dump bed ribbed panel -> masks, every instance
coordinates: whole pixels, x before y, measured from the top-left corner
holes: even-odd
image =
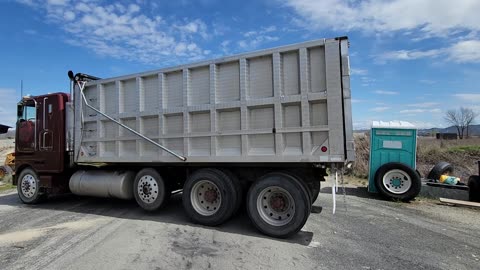
[[[84,92],[89,103],[112,117],[181,155],[187,156],[187,162],[344,162],[347,154],[346,142],[351,132],[351,115],[347,117],[346,127],[344,107],[350,112],[350,96],[348,66],[348,56],[341,52],[341,41],[332,39],[314,41],[198,63],[120,77],[88,82]],[[76,101],[75,146],[77,162],[182,162],[175,157],[88,108],[79,97]],[[344,93],[342,86],[348,84],[348,91]],[[80,95],[78,87],[76,97]]]

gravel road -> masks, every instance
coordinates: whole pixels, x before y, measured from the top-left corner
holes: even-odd
[[[213,228],[191,224],[182,210],[180,196],[176,195],[165,209],[154,213],[144,213],[134,202],[69,196],[61,196],[39,205],[22,205],[14,193],[0,195],[0,269],[224,269],[479,269],[480,261],[480,210],[443,206],[427,201],[419,201],[407,204],[384,201],[367,196],[364,189],[348,188],[345,200],[341,196],[337,198],[337,213],[332,215],[332,203],[328,188],[324,188],[314,207],[316,213],[323,206],[323,212],[312,214],[302,231],[291,239],[283,240],[266,237],[258,233],[250,224],[244,211],[221,227]]]

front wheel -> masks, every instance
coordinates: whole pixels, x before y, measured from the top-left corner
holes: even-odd
[[[375,183],[378,191],[384,196],[389,198],[396,199],[407,202],[415,198],[419,194],[421,187],[421,181],[419,175],[411,168],[401,163],[392,162],[383,165],[376,171],[375,178]]]
[[[17,188],[18,194],[21,201],[26,204],[35,204],[39,202],[44,198],[44,194],[40,192],[39,182],[39,178],[37,174],[34,170],[30,168],[25,168],[27,169],[22,170],[18,177]]]
[[[260,231],[265,234],[273,237],[286,238],[298,232],[304,225],[310,213],[311,207],[311,200],[307,190],[304,187],[296,178],[287,174],[279,173],[270,173],[257,180],[250,188],[247,197],[247,212],[254,226]]]

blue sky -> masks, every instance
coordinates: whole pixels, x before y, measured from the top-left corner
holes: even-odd
[[[350,39],[354,128],[366,128],[372,120],[409,120],[421,127],[446,126],[443,116],[446,110],[466,106],[480,113],[480,91],[478,87],[480,74],[480,0],[368,0],[364,1],[350,0],[259,0],[229,1],[222,0],[172,1],[133,0],[129,1],[74,0],[0,0],[0,123],[13,125],[15,121],[15,105],[20,97],[20,80],[24,85],[24,94],[38,94],[61,91],[68,92],[67,70],[91,74],[103,78],[133,73],[233,54],[316,39],[348,35]]]

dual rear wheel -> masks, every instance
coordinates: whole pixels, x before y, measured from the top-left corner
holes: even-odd
[[[255,181],[250,187],[245,201],[248,215],[255,228],[266,235],[283,238],[288,237],[298,232],[304,225],[310,213],[313,197],[318,195],[317,190],[312,190],[298,178],[287,173],[276,172],[266,174]],[[218,226],[232,217],[239,210],[243,196],[243,188],[237,177],[230,171],[212,168],[198,169],[187,178],[183,188],[182,201],[184,210],[189,218],[195,223],[208,226]],[[138,204],[146,210],[151,211],[161,208],[164,204],[170,192],[158,172],[152,169],[144,169],[137,174],[134,184],[135,198]]]
[[[311,203],[312,199],[306,186],[293,176],[285,173],[270,173],[265,175],[252,184],[249,190],[246,201],[248,214],[254,226],[263,233],[270,236],[282,238],[288,237],[298,232],[305,224],[311,210]]]

